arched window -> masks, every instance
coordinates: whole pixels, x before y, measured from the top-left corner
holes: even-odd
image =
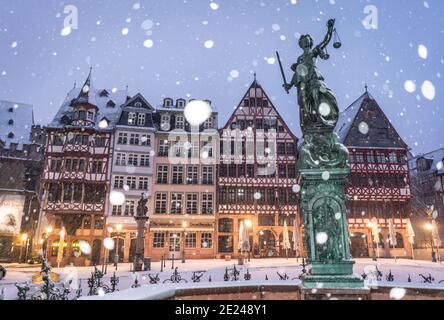
[[[395,248],[404,248],[404,242],[403,237],[400,233],[396,233],[396,240],[397,244],[396,244]]]
[[[79,257],[82,253],[80,249],[80,242],[77,240],[73,240],[71,246],[72,246],[71,255],[73,257]]]

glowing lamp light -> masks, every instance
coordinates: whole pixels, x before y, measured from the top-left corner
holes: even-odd
[[[433,226],[432,223],[426,223],[425,225],[425,229],[429,231],[433,230]]]
[[[46,229],[46,233],[48,234],[52,233],[53,229],[51,226],[48,226]]]
[[[66,233],[65,230],[66,229],[62,229],[60,232],[60,237],[64,237]]]
[[[252,226],[252,221],[250,220],[245,220],[244,223],[247,228],[251,228]]]
[[[109,250],[113,250],[114,248],[114,240],[111,238],[105,238],[103,244],[104,242],[104,247]]]
[[[183,228],[186,228],[187,227],[187,223],[188,222],[184,221],[182,223]]]
[[[117,226],[116,224],[116,229],[119,233],[122,229],[122,225],[120,224],[119,224]]]

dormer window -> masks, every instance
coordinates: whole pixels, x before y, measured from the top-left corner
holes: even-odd
[[[77,118],[77,119],[81,120],[85,120],[86,118],[86,111],[82,110],[80,111],[78,111]]]
[[[180,108],[184,108],[185,106],[186,101],[182,99],[178,99],[177,102],[177,107]]]
[[[213,127],[213,118],[211,117],[207,119],[204,123],[204,129],[212,129]]]
[[[176,116],[175,123],[175,128],[178,129],[184,129],[185,124],[184,121],[184,116]]]
[[[142,107],[142,103],[141,102],[137,102],[133,105],[137,108],[141,108]]]
[[[164,107],[167,108],[171,108],[173,105],[173,100],[169,98],[165,98],[167,99],[164,99]]]
[[[8,109],[8,112],[13,113],[13,109],[14,110],[12,107]]]
[[[137,125],[139,126],[143,126],[145,125],[145,121],[146,117],[145,113],[139,113],[137,119]]]
[[[94,121],[94,112],[90,111],[88,111],[87,114],[87,120]]]
[[[7,137],[10,139],[14,138],[14,133],[13,132],[9,132]]]
[[[8,122],[9,125],[13,125],[14,124],[14,120],[12,119],[11,118]]]
[[[108,100],[107,107],[109,108],[113,108],[117,105],[111,100],[109,102]]]
[[[106,90],[104,90],[100,92],[100,97],[108,97],[109,95],[108,91]]]
[[[130,112],[128,115],[128,124],[130,125],[134,125],[136,124],[136,120],[137,114],[133,112]]]

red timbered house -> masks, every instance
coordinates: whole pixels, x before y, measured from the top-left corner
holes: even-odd
[[[218,167],[218,179],[217,252],[219,257],[238,255],[239,231],[241,223],[247,228],[250,236],[250,244],[253,255],[257,257],[266,257],[281,256],[285,254],[282,247],[283,239],[283,226],[286,221],[289,231],[289,239],[293,243],[293,226],[295,222],[299,225],[297,202],[297,195],[293,190],[293,186],[297,184],[297,171],[296,167],[298,139],[294,136],[256,79],[251,85],[225,126],[220,131],[220,159]],[[288,250],[291,255],[294,250]]]
[[[406,226],[410,216],[410,205],[411,193],[408,162],[408,147],[396,131],[374,98],[367,91],[341,114],[336,130],[341,142],[349,148],[351,171],[347,190],[350,200],[348,204],[351,241],[351,249],[353,257],[365,257],[376,255],[383,257],[398,256],[411,256],[411,248],[409,244]],[[396,241],[389,242],[389,230],[390,220],[392,221],[396,235]],[[379,237],[378,245],[374,242]]]
[[[105,215],[110,184],[109,180],[113,150],[113,133],[114,127],[121,114],[121,106],[127,99],[126,91],[119,91],[95,90],[92,85],[91,72],[81,88],[74,88],[70,91],[54,119],[47,128],[47,140],[45,152],[45,162],[42,182],[44,190],[43,203],[43,215],[47,220],[42,227],[42,237],[46,240],[43,247],[48,258],[51,263],[65,265],[69,263],[80,265],[100,262],[102,243],[105,233]],[[91,254],[87,250],[80,250],[81,245],[88,247],[85,242],[89,244]],[[59,248],[63,244],[63,255]]]

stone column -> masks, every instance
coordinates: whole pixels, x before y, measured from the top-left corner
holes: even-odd
[[[149,218],[146,216],[137,216],[133,217],[135,218],[137,225],[137,233],[136,248],[136,252],[134,260],[134,271],[138,272],[143,271],[144,248],[145,247],[144,242],[145,244],[145,227],[147,222]]]

